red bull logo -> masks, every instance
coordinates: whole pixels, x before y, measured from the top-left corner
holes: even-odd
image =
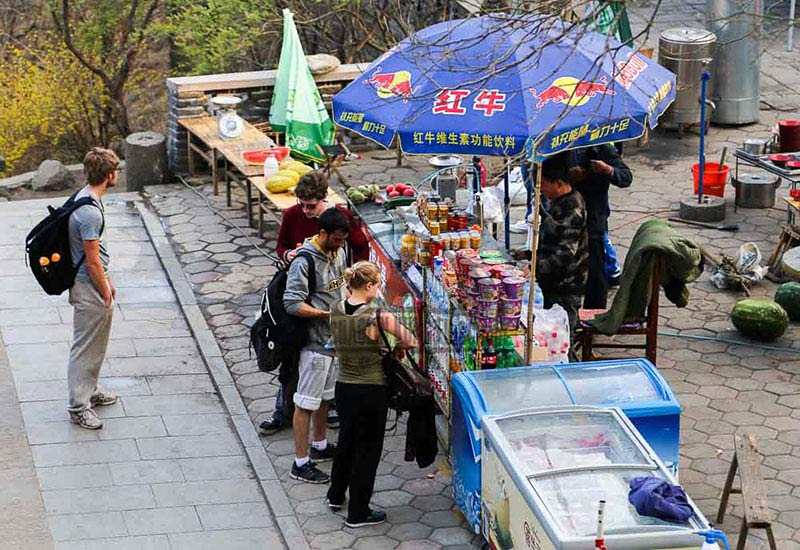
[[[405,104],[411,96],[412,97],[417,88],[412,88],[411,75],[410,71],[399,71],[388,73],[382,73],[381,67],[377,67],[370,77],[363,82],[374,87],[378,96],[384,99],[392,97],[401,97]]]
[[[537,106],[540,109],[550,103],[559,103],[573,107],[583,105],[589,101],[589,99],[599,95],[616,95],[615,91],[610,89],[606,78],[602,77],[599,82],[585,81],[581,81],[572,77],[560,77],[553,81],[552,85],[538,93],[536,89],[532,88],[531,92],[538,101]]]

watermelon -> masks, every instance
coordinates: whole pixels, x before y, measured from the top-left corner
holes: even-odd
[[[766,299],[755,299],[751,298],[738,301],[731,312],[731,319],[735,327],[745,336],[752,339],[764,341],[773,340],[783,335],[788,327],[789,318],[786,310],[774,301]]]
[[[776,292],[775,297],[775,302],[784,308],[788,314],[791,321],[800,321],[800,283],[796,282],[788,282],[781,285]]]

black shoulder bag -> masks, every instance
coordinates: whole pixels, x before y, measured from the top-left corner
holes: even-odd
[[[407,360],[411,365],[399,360],[394,354],[380,322],[381,310],[378,309],[376,322],[381,336],[386,346],[386,350],[381,350],[383,367],[389,392],[389,407],[398,412],[407,411],[413,409],[432,397],[433,393],[433,387],[431,381],[421,372],[416,364],[410,356],[406,355]]]

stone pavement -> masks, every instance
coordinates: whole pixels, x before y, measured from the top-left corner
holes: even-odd
[[[774,530],[781,549],[800,548],[800,330],[793,324],[785,336],[764,349],[740,338],[729,322],[729,310],[741,295],[713,288],[707,272],[691,288],[691,301],[686,309],[677,309],[662,298],[658,365],[683,405],[680,476],[687,490],[711,519],[714,515],[732,453],[734,432],[755,432],[760,439],[770,504],[775,516]],[[260,373],[247,353],[246,329],[258,304],[258,293],[274,271],[269,260],[250,241],[273,253],[278,224],[271,221],[264,241],[255,237],[253,229],[243,229],[246,238],[216,211],[241,227],[247,226],[241,203],[225,209],[223,198],[211,196],[210,187],[198,177],[194,191],[181,186],[152,187],[147,190],[194,285],[197,298],[225,354],[225,359],[255,424],[269,416],[277,389],[271,375]],[[341,517],[323,508],[324,488],[298,484],[287,477],[294,447],[288,431],[262,439],[312,548],[438,548],[479,546],[480,541],[464,528],[460,515],[452,510],[448,470],[441,454],[432,480],[414,466],[402,463],[402,435],[387,435],[386,450],[380,467],[375,503],[389,511],[389,522],[368,532],[343,529]],[[612,189],[612,238],[624,255],[637,226],[650,217],[665,218],[677,211],[678,201],[691,193],[691,168],[697,146],[697,136],[678,137],[656,132],[645,146],[626,145],[626,158],[636,177],[630,190]],[[782,208],[732,211],[732,190],[728,188],[728,222],[738,223],[742,230],[733,234],[679,226],[679,230],[714,253],[734,254],[745,241],[756,242],[765,256],[771,251],[786,213]],[[374,152],[361,161],[347,163],[342,172],[357,182],[413,181],[428,171],[425,159],[409,158],[398,169],[392,153]],[[710,129],[709,156],[717,155],[723,145],[736,146],[749,134],[764,135],[766,124],[742,129]],[[741,519],[741,502],[735,496],[723,528],[735,539]],[[772,296],[776,285],[765,281],[752,290],[755,296]],[[757,530],[749,537],[749,549],[766,548]],[[772,121],[777,114],[763,111],[764,121]],[[513,209],[514,220],[522,215],[519,208]]]
[[[253,453],[247,452],[231,413],[233,400],[219,395],[193,335],[201,335],[196,324],[188,325],[135,205],[128,201],[139,196],[118,194],[106,198],[109,246],[112,257],[112,274],[118,293],[108,357],[102,372],[102,385],[121,396],[118,404],[97,410],[106,425],[101,431],[85,431],[69,423],[66,412],[66,361],[72,311],[66,296],[48,297],[41,291],[23,262],[24,235],[44,213],[49,200],[0,203],[0,384],[3,412],[0,476],[3,480],[0,510],[8,510],[6,498],[20,496],[13,513],[1,514],[26,531],[24,540],[1,519],[3,548],[72,550],[103,549],[169,550],[210,548],[257,549],[284,547],[264,496],[262,479],[251,464]],[[14,462],[14,419],[24,419],[24,431],[16,437],[28,442]],[[7,371],[13,376],[13,388],[6,387]],[[36,487],[24,484],[29,478]]]
[[[228,209],[223,195],[213,196],[209,184],[191,190],[180,185],[147,187],[146,193],[163,223],[181,262],[194,287],[197,299],[224,353],[224,357],[255,425],[268,418],[273,410],[277,383],[272,375],[259,372],[248,350],[247,328],[252,324],[260,299],[260,293],[274,272],[273,261],[254,246],[274,255],[278,224],[272,219],[267,228],[268,240],[259,239],[247,225],[242,201]],[[396,432],[387,434],[383,460],[379,468],[373,504],[387,511],[389,520],[383,525],[353,530],[344,527],[344,512],[332,513],[323,503],[327,485],[310,485],[290,479],[288,475],[295,454],[291,430],[261,439],[312,549],[357,548],[367,550],[388,548],[451,549],[479,547],[483,541],[463,527],[463,518],[452,510],[448,470],[442,456],[430,467],[423,469],[403,461],[404,426],[401,421]],[[409,177],[415,173],[408,168],[387,170],[396,177]],[[382,164],[364,163],[373,169],[388,172]],[[329,430],[328,437],[335,442],[337,432]],[[416,158],[412,164],[421,166],[425,162]],[[241,201],[244,195],[234,194]],[[320,466],[329,470],[329,463]]]

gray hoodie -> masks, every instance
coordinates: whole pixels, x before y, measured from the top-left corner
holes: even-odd
[[[345,298],[345,287],[344,272],[346,268],[346,256],[343,249],[338,250],[334,260],[328,257],[313,244],[312,239],[307,239],[300,250],[313,256],[316,273],[316,289],[308,289],[308,262],[303,259],[295,260],[290,264],[283,301],[287,313],[296,314],[302,303],[308,301],[312,307],[325,311],[330,311],[332,304]],[[334,355],[333,348],[325,349],[331,338],[329,319],[313,319],[308,322],[309,338],[304,349]]]

